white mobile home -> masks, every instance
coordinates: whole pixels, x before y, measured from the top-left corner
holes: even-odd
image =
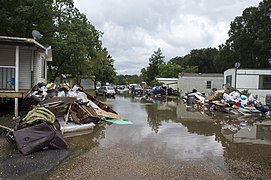
[[[253,95],[257,95],[259,100],[263,103],[265,104],[265,97],[267,94],[271,94],[271,70],[267,70],[247,69],[238,69],[233,68],[226,70],[224,73],[224,83],[228,83],[233,87],[235,87],[240,91],[246,90]]]
[[[87,90],[90,89],[94,89],[94,81],[93,80],[88,78],[83,78],[85,79],[81,79],[81,84],[80,84],[83,88]]]
[[[223,74],[209,73],[179,73],[178,84],[178,88],[181,96],[183,96],[185,93],[190,92],[194,89],[195,89],[200,92],[204,93],[207,95],[211,95],[213,90],[216,89],[218,90],[223,88]]]
[[[0,98],[15,98],[15,115],[19,114],[18,113],[18,98],[23,98],[26,93],[36,84],[40,82],[44,82],[47,83],[47,61],[52,61],[52,56],[51,47],[46,47],[42,45],[33,39],[27,38],[0,36]]]
[[[162,83],[167,86],[175,90],[179,89],[178,88],[177,86],[178,78],[156,78],[156,80],[160,83]]]

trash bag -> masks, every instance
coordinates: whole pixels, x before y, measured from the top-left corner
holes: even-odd
[[[194,105],[195,101],[195,95],[193,94],[189,94],[188,96],[187,105],[190,106]]]

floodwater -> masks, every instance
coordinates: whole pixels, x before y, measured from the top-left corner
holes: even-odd
[[[139,153],[140,154],[163,158],[172,161],[180,160],[185,161],[192,161],[203,160],[212,162],[217,167],[227,174],[231,174],[231,177],[237,177],[243,179],[271,179],[271,119],[261,116],[233,116],[223,113],[207,113],[203,111],[187,109],[183,103],[179,100],[161,99],[156,99],[133,96],[118,95],[114,98],[100,98],[125,118],[133,122],[133,125],[120,125],[114,124],[100,125],[94,128],[93,132],[85,136],[85,138],[76,137],[68,138],[69,145],[74,152],[88,151],[94,147],[107,148],[119,146],[120,147],[125,147]]]
[[[11,146],[7,146],[4,138],[0,138],[0,179],[271,179],[271,119],[264,116],[234,116],[220,112],[206,112],[200,109],[187,109],[181,100],[175,100],[159,98],[132,97],[124,94],[111,98],[98,97],[126,119],[130,120],[134,124],[112,124],[104,122],[97,125],[93,130],[80,135],[67,137],[68,150],[55,150],[41,151],[27,156],[23,156]]]

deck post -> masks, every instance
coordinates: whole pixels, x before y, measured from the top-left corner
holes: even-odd
[[[15,92],[19,92],[19,46],[16,46],[16,50],[15,63],[15,68],[16,66],[15,71]],[[16,97],[14,102],[15,102],[14,106],[15,104],[14,111],[15,117],[17,117],[19,113],[19,108],[18,97],[17,99]]]

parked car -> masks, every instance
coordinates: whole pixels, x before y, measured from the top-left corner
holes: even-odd
[[[157,94],[163,95],[167,94],[166,93],[165,89],[160,86],[156,86],[152,88],[152,94],[155,95],[159,95]]]
[[[143,88],[139,85],[133,85],[131,88],[131,92],[132,94],[141,95],[143,94]]]
[[[116,93],[122,93],[127,92],[130,90],[124,85],[118,85],[116,88]]]
[[[152,93],[154,95],[172,95],[173,93],[173,89],[172,88],[168,88],[168,90],[166,87],[156,86],[154,88],[153,86]]]
[[[98,90],[97,88],[96,94],[98,95],[111,96],[115,96],[115,90],[113,86],[101,86]]]

